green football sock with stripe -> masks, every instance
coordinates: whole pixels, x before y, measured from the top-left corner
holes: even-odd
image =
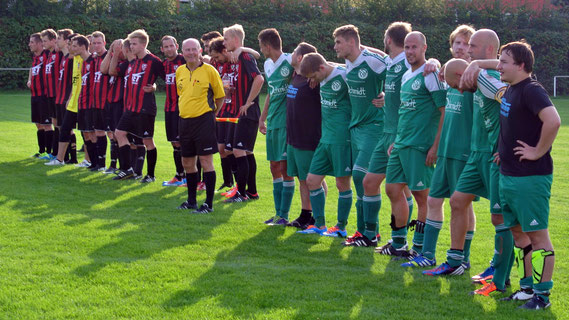
[[[325,194],[324,190],[321,186],[320,188],[314,190],[310,190],[310,200],[312,207],[313,216],[315,220],[315,226],[319,228],[325,225]]]
[[[295,189],[295,181],[293,180],[286,181],[286,179],[283,183],[281,202],[280,214],[281,218],[288,219],[291,205]]]
[[[443,221],[438,221],[427,219],[425,225],[423,248],[422,255],[429,259],[434,259],[436,256],[436,246],[438,241],[438,237],[443,225]]]
[[[276,215],[280,217],[281,215],[280,211],[281,209],[282,196],[283,184],[283,178],[278,178],[273,180],[273,196],[274,204],[276,212]]]
[[[346,190],[348,191],[339,192],[338,204],[337,213],[338,224],[337,225],[340,230],[345,230],[350,212],[353,200],[353,195],[352,190]]]
[[[378,195],[368,196],[363,196],[363,211],[365,222],[365,230],[364,234],[368,239],[372,239],[376,236],[377,232],[377,224],[379,213],[381,206],[381,196],[379,193]]]

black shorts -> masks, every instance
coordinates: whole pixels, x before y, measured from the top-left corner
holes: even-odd
[[[60,127],[61,127],[62,123],[63,123],[66,110],[66,105],[64,104],[56,104],[55,106],[57,126]]]
[[[77,115],[77,121],[78,127],[77,125],[78,130],[86,132],[90,132],[93,131],[93,127],[91,126],[90,113],[90,109],[79,109]]]
[[[46,97],[46,101],[48,109],[48,114],[50,118],[56,118],[56,110],[55,97]]]
[[[107,131],[113,131],[116,129],[118,122],[119,122],[123,112],[123,105],[122,100],[118,102],[111,102],[107,103],[104,110],[105,110],[106,121],[107,127]]]
[[[37,96],[35,97],[31,97],[31,122],[38,124],[51,124],[51,120],[49,116],[48,111],[46,97],[42,96]]]
[[[72,111],[66,110],[63,119],[61,125],[59,140],[61,142],[68,142],[70,141],[71,131],[76,128],[77,122],[77,113]]]
[[[92,126],[95,130],[100,131],[106,131],[107,129],[106,118],[104,109],[92,109],[90,110],[91,114],[91,120]]]
[[[208,112],[196,118],[180,118],[179,127],[181,149],[182,151],[182,157],[193,157],[197,155],[208,155],[217,153],[218,151],[215,129],[215,116],[213,112]]]
[[[249,152],[253,152],[258,130],[258,121],[254,121],[249,119],[240,118],[238,123],[236,124],[234,132],[233,144],[231,145],[226,144],[226,149],[229,150],[228,147],[233,149],[244,150]]]
[[[178,110],[173,112],[165,112],[165,125],[167,140],[170,142],[176,142],[180,141],[179,130],[179,125],[180,119]]]
[[[235,129],[236,124],[235,123],[223,122],[217,122],[216,125],[216,132],[218,144],[222,144],[225,145],[225,149],[230,150],[232,150],[231,145],[232,145]],[[229,147],[227,146],[229,143]]]
[[[156,116],[142,113],[135,113],[131,111],[125,111],[122,116],[117,126],[117,130],[125,131],[137,137],[145,139],[146,138],[153,138],[155,118]]]

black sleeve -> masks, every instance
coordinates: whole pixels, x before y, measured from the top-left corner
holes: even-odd
[[[540,84],[532,82],[525,87],[523,93],[523,101],[526,101],[526,106],[533,114],[537,116],[543,109],[553,105],[546,91]]]
[[[159,58],[156,58],[156,60],[154,64],[153,65],[153,71],[157,77],[157,78],[160,77],[161,79],[165,79],[165,70],[164,66],[162,62]]]
[[[240,55],[240,59],[244,68],[246,72],[253,80],[256,76],[261,74],[258,68],[257,63],[253,56],[251,54],[247,53],[243,53]]]

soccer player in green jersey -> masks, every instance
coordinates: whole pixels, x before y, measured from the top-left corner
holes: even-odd
[[[363,180],[367,172],[372,151],[383,133],[383,110],[374,106],[372,100],[376,99],[381,93],[386,75],[386,65],[385,60],[381,55],[372,53],[366,49],[361,49],[358,28],[352,25],[345,25],[336,29],[333,34],[335,42],[334,48],[339,58],[344,58],[346,62],[346,79],[350,101],[352,106],[350,126],[353,165],[352,174],[357,195],[356,207],[357,211],[357,232],[343,243],[349,246],[377,246],[377,217],[364,217],[363,200],[364,195]]]
[[[511,232],[504,224],[499,197],[498,182],[499,173],[497,165],[492,162],[493,154],[496,150],[499,127],[499,110],[501,96],[507,86],[499,80],[499,74],[494,70],[480,70],[474,87],[459,87],[460,90],[474,92],[473,123],[471,138],[471,154],[460,176],[450,201],[451,209],[451,248],[447,253],[447,261],[435,269],[424,271],[425,275],[459,275],[464,273],[464,247],[466,234],[468,226],[468,217],[467,210],[476,196],[487,197],[490,201],[491,219],[496,231],[493,264],[494,271],[492,283],[480,282],[486,285],[472,293],[486,296],[493,291],[505,291],[505,283],[508,278],[513,260],[513,240]],[[487,29],[481,29],[473,34],[469,42],[469,54],[473,60],[496,58],[500,40],[494,31]]]
[[[471,92],[461,92],[449,86],[447,90],[444,122],[442,127],[437,156],[437,165],[434,171],[431,186],[427,200],[428,211],[426,221],[424,225],[424,239],[422,253],[409,262],[401,265],[408,267],[423,267],[436,265],[436,246],[439,233],[442,227],[444,216],[443,208],[444,198],[450,198],[454,190],[459,177],[470,154],[470,147],[472,124],[472,113],[473,96]],[[475,31],[471,26],[461,25],[452,32],[449,39],[451,53],[455,59],[471,60],[468,54],[468,42],[471,36]],[[463,265],[468,266],[469,249],[474,231],[475,223],[474,213],[471,204],[468,209],[469,227],[465,244],[465,257]]]
[[[407,203],[401,195],[405,186],[409,187],[418,205],[418,229],[422,228],[426,219],[427,211],[427,199],[443,121],[446,92],[443,84],[438,78],[438,72],[423,75],[426,61],[425,56],[427,45],[425,36],[421,32],[413,31],[406,36],[404,46],[406,58],[411,67],[402,77],[401,92],[401,105],[399,109],[399,119],[396,138],[391,150],[386,172],[386,192],[392,204],[392,245],[386,247],[379,253],[406,258],[411,258],[421,253],[422,241],[417,235],[414,239],[413,250],[408,253],[406,239],[407,232],[408,208]],[[417,230],[415,234],[423,232]]]
[[[385,52],[389,55],[386,57],[387,67],[387,71],[384,89],[385,93],[384,99],[375,99],[372,101],[376,107],[382,108],[384,115],[384,126],[382,138],[377,143],[371,157],[368,171],[363,181],[364,190],[363,205],[364,216],[374,217],[377,221],[381,205],[380,186],[384,179],[388,160],[389,157],[387,153],[389,146],[394,142],[399,118],[400,95],[401,79],[403,75],[408,69],[409,65],[406,59],[403,47],[406,35],[412,31],[411,24],[404,22],[395,22],[389,25],[385,33],[384,40]],[[404,196],[409,206],[409,216],[410,218],[413,206],[413,201],[410,190],[406,187]],[[383,248],[379,246],[376,250],[379,251]],[[391,245],[390,241],[387,246]]]
[[[322,133],[320,141],[314,153],[307,178],[307,184],[310,191],[310,200],[315,221],[314,225],[309,227],[301,233],[314,233],[334,237],[346,237],[347,233],[345,229],[353,197],[351,187],[351,171],[352,165],[349,126],[351,118],[351,107],[346,80],[346,68],[331,65],[319,53],[309,53],[303,59],[300,66],[300,72],[308,78],[320,84],[320,96],[322,112]],[[339,193],[337,215],[337,224],[327,230],[325,223],[325,192],[322,186],[325,175],[334,176]]]
[[[259,131],[266,136],[266,146],[267,158],[270,162],[270,168],[273,180],[273,197],[276,215],[265,222],[267,224],[282,225],[287,223],[295,187],[294,178],[287,175],[286,148],[286,115],[287,89],[294,70],[291,64],[292,54],[282,52],[282,40],[277,30],[273,28],[261,30],[258,36],[259,44],[261,51],[267,59],[264,64],[264,69],[268,86],[268,90],[264,107],[259,120]]]

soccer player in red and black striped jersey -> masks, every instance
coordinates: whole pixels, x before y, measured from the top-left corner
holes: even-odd
[[[156,101],[153,88],[156,78],[165,76],[164,68],[160,59],[146,50],[149,39],[148,34],[143,30],[136,30],[128,36],[131,51],[136,57],[128,82],[128,91],[127,108],[120,121],[115,132],[116,137],[119,144],[119,151],[121,162],[125,164],[127,169],[120,172],[114,179],[118,180],[131,177],[134,173],[129,164],[130,150],[129,144],[126,133],[130,133],[135,136],[142,139],[147,151],[147,174],[140,182],[145,183],[155,181],[154,173],[157,157],[156,147],[153,140],[154,126],[156,114]]]
[[[97,165],[97,160],[98,158],[96,144],[96,136],[92,124],[90,113],[93,99],[92,95],[93,91],[91,88],[93,85],[93,56],[89,53],[87,57],[83,57],[83,61],[81,73],[81,90],[78,98],[77,127],[82,133],[86,151],[85,153],[89,160],[88,168],[91,169]],[[87,165],[87,162],[82,162],[81,167]],[[90,49],[92,46],[89,42]],[[83,53],[82,56],[86,53]]]
[[[46,105],[43,86],[44,66],[47,56],[43,48],[43,45],[40,33],[35,33],[30,36],[28,45],[33,56],[32,59],[32,68],[30,69],[27,84],[31,91],[31,121],[36,124],[37,132],[37,141],[39,149],[37,153],[32,156],[38,158],[46,156],[46,144],[45,130],[51,129],[51,124]]]
[[[57,59],[56,44],[57,33],[52,29],[46,29],[41,32],[42,43],[46,54],[46,58],[43,69],[44,73],[43,81],[44,81],[43,89],[47,108],[48,115],[53,124],[55,117],[55,94],[56,76],[58,72],[56,62]],[[45,129],[45,140],[47,156],[42,159],[49,160],[53,159],[52,151],[54,134],[52,126],[48,126],[50,127]]]
[[[223,37],[219,37],[209,42],[209,53],[211,57],[211,61],[214,61],[222,79],[226,96],[223,104],[216,116],[222,118],[233,118],[238,117],[238,111],[232,97],[236,79],[235,74],[231,72],[230,53],[228,53],[223,43]],[[221,159],[221,164],[224,183],[220,186],[220,190],[227,188],[231,188],[233,184],[232,166],[235,160],[232,150],[226,150],[226,142],[232,145],[235,127],[235,123],[221,122],[216,124],[216,135],[218,142],[218,148]]]
[[[60,139],[59,138],[61,126],[63,122],[66,109],[66,105],[71,95],[72,83],[73,60],[73,56],[69,51],[69,45],[70,37],[74,32],[70,29],[62,29],[57,31],[58,34],[56,43],[59,50],[58,52],[59,56],[57,64],[58,66],[58,73],[56,77],[56,98],[55,102],[56,110],[56,120],[54,123],[56,127],[54,136],[57,136],[57,148],[54,143],[53,150],[53,154],[56,155],[59,148]],[[76,157],[75,136],[72,135],[70,147],[65,154],[65,157],[70,156],[69,163],[77,163]]]
[[[109,167],[104,173],[108,174],[113,173],[117,170],[118,151],[118,145],[114,135],[114,131],[123,111],[124,81],[124,76],[118,76],[118,67],[121,62],[126,61],[122,52],[122,39],[116,39],[110,46],[107,54],[101,63],[100,70],[102,73],[110,76],[109,81],[109,85],[106,105],[104,109],[107,135],[108,135],[111,143],[110,153],[111,159]]]
[[[178,67],[186,63],[185,59],[178,51],[179,45],[174,37],[167,35],[161,38],[161,50],[165,57],[163,61],[165,75],[166,95],[165,108],[164,106],[165,116],[166,137],[173,147],[173,156],[176,169],[176,175],[169,181],[164,181],[163,186],[181,186],[185,177],[184,168],[182,164],[178,127],[179,119],[178,98],[175,75]]]
[[[231,71],[235,72],[237,76],[236,82],[236,89],[232,97],[235,101],[237,107],[239,111],[239,121],[235,127],[234,140],[232,146],[237,166],[237,179],[238,191],[234,196],[226,200],[228,202],[239,202],[258,198],[256,187],[256,163],[253,151],[256,138],[260,112],[258,97],[264,81],[254,58],[251,54],[242,52],[239,56],[238,61],[230,65]],[[224,45],[228,51],[234,51],[242,48],[245,35],[244,31],[241,25],[236,24],[230,27],[224,28]]]
[[[97,158],[92,160],[92,171],[105,171],[107,142],[106,134],[107,126],[105,112],[105,108],[109,87],[109,76],[101,72],[101,63],[107,54],[105,36],[102,32],[96,31],[92,33],[91,48],[93,52],[92,71],[93,76],[91,78],[93,82],[91,88],[91,99],[92,103],[90,113],[91,124],[95,132],[95,136],[91,141],[95,143]]]

